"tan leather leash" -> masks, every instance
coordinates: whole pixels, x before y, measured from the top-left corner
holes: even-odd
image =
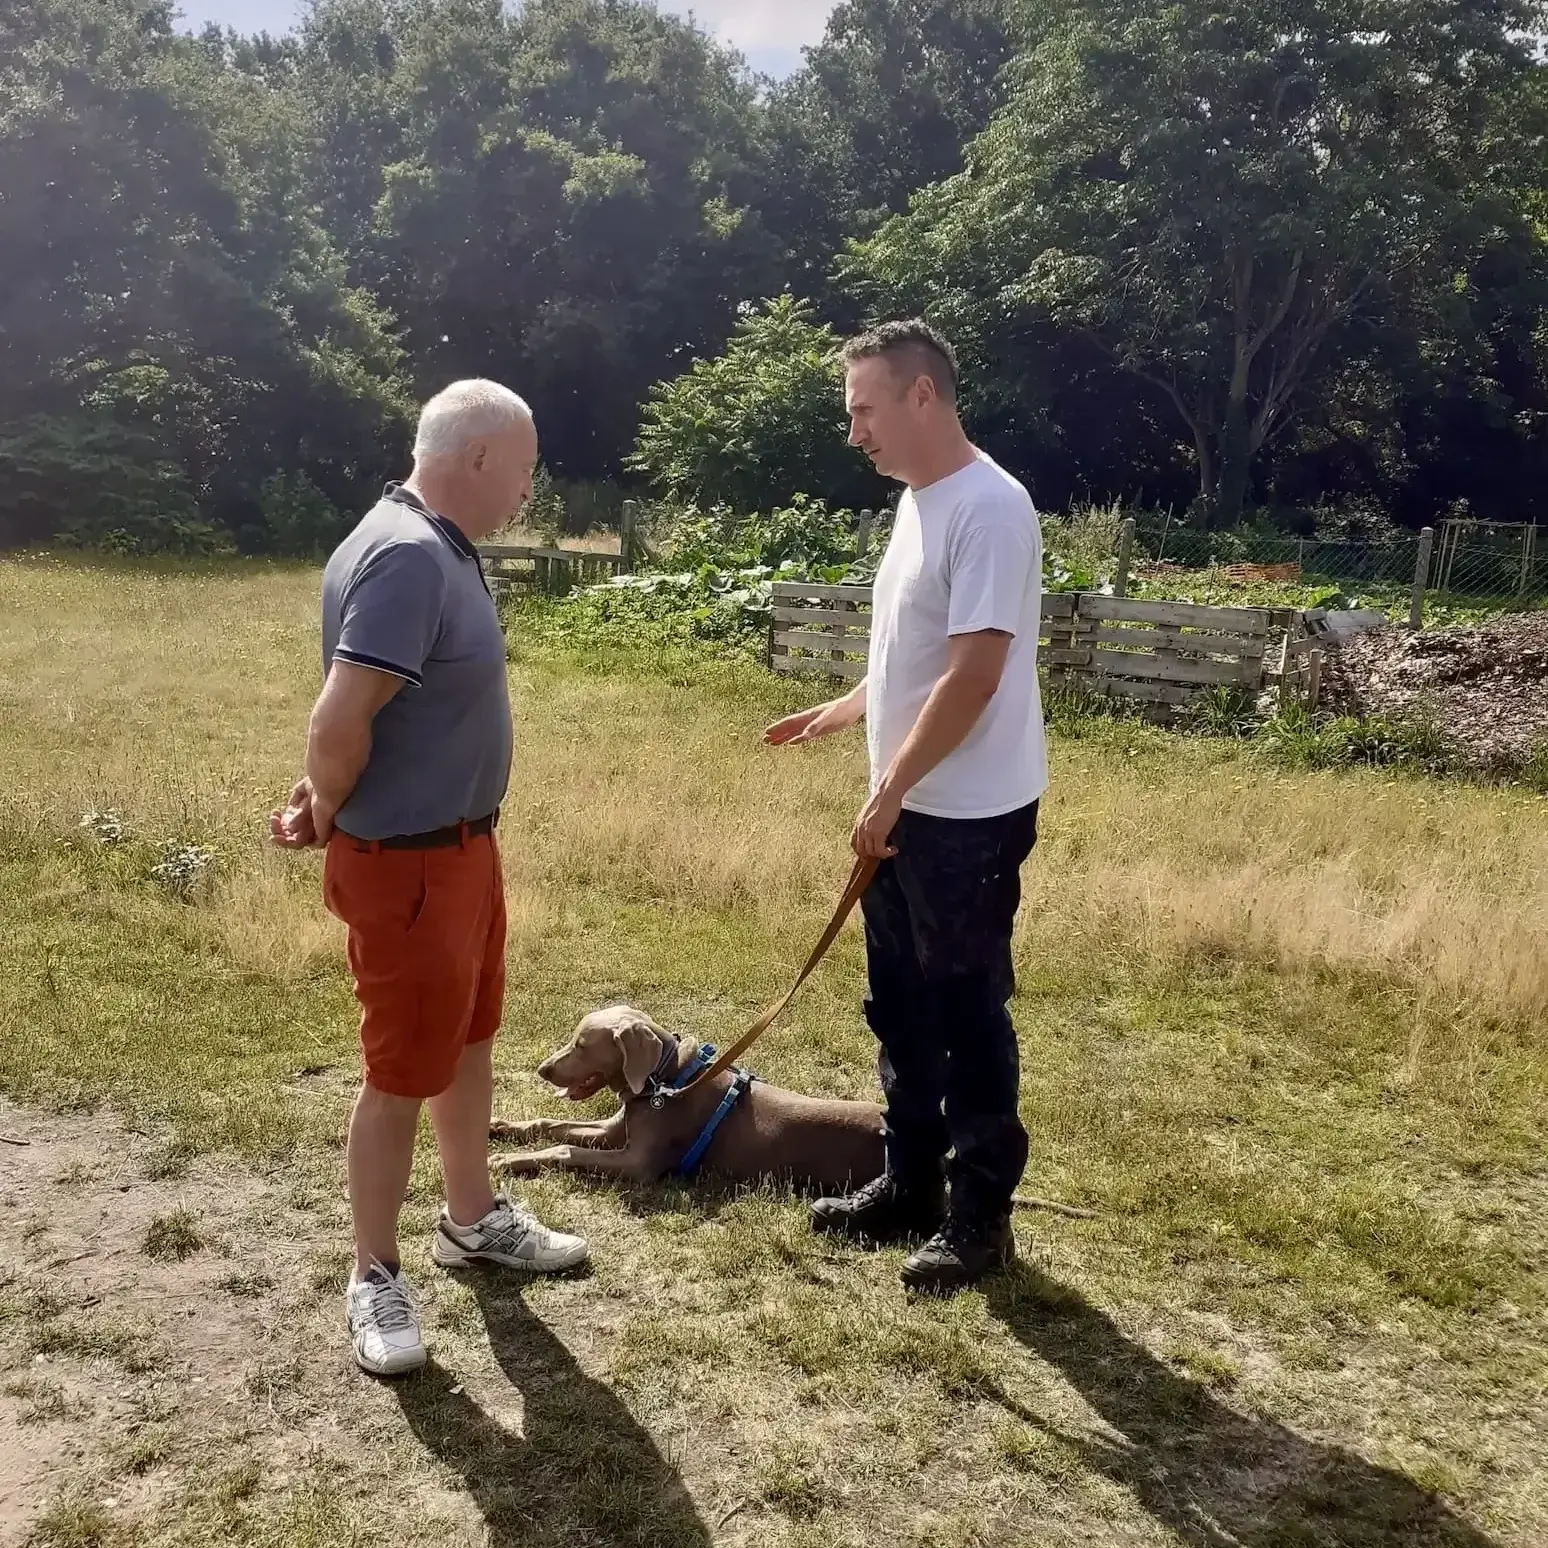
[[[879,864],[875,858],[857,857],[848,882],[822,935],[794,982],[782,998],[762,1013],[738,1041],[719,1054],[712,1064],[681,1087],[664,1088],[663,1094],[669,1098],[681,1096],[703,1082],[713,1079],[737,1061],[768,1029],[790,1003],[799,989],[824,957],[850,914],[873,879]]]

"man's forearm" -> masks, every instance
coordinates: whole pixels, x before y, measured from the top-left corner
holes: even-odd
[[[312,712],[307,740],[306,773],[312,787],[315,802],[330,819],[351,795],[366,766],[372,747],[372,723],[377,712],[402,688],[403,679],[394,674],[335,660]]]
[[[866,714],[867,696],[867,680],[862,678],[852,690],[834,703],[834,708],[842,717],[845,725],[854,725]]]
[[[880,790],[901,799],[965,740],[994,696],[995,688],[976,673],[959,673],[948,670],[936,683],[910,731],[881,780]]]
[[[362,724],[349,718],[330,714],[328,705],[320,702],[313,714],[308,733],[305,770],[316,799],[329,814],[336,813],[352,793],[368,761],[371,748],[371,729],[369,721]]]

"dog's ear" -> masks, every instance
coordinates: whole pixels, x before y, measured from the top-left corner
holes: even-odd
[[[660,1056],[660,1042],[655,1030],[647,1020],[631,1018],[614,1031],[614,1040],[622,1058],[622,1081],[632,1094],[639,1094],[658,1063]]]

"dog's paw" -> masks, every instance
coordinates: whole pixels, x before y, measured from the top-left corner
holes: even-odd
[[[542,1137],[542,1120],[512,1121],[496,1120],[490,1123],[488,1136],[491,1141],[497,1141],[521,1146],[530,1145]]]
[[[511,1176],[534,1175],[541,1169],[540,1159],[534,1154],[510,1153],[494,1155],[490,1160],[490,1167],[493,1172]]]

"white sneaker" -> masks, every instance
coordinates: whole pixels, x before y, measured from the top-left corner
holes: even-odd
[[[444,1268],[461,1267],[478,1261],[536,1273],[556,1273],[584,1264],[589,1255],[589,1246],[584,1238],[551,1230],[513,1204],[508,1194],[501,1194],[490,1211],[472,1226],[458,1226],[443,1205],[431,1251],[433,1261]]]
[[[377,1375],[395,1375],[423,1367],[427,1357],[420,1330],[417,1304],[401,1271],[394,1274],[375,1261],[363,1279],[352,1273],[347,1294],[347,1318],[356,1360],[362,1369]]]

